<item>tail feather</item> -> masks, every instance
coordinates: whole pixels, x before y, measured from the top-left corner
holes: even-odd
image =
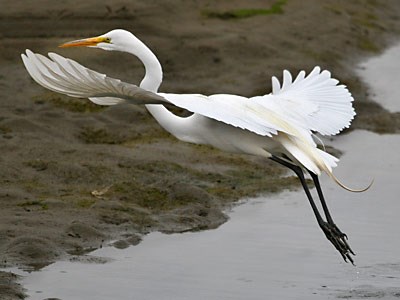
[[[351,192],[363,192],[369,189],[372,185],[374,181],[373,179],[368,186],[364,188],[358,189],[349,188],[349,187],[345,185],[333,174],[332,169],[332,168],[337,166],[338,159],[332,155],[326,152],[319,149],[317,149],[317,153],[321,156],[323,162],[321,165],[321,167],[334,182],[344,189]]]
[[[336,167],[339,160],[339,159],[332,155],[328,153],[323,150],[316,148],[318,155],[320,155],[323,161],[323,162],[329,170],[330,171],[332,171],[332,168]]]
[[[319,175],[321,174],[321,170],[314,158],[309,151],[305,151],[307,145],[299,139],[293,136],[289,136],[281,133],[278,137],[279,141],[289,154],[293,157],[302,165],[307,169],[315,174]]]
[[[363,192],[369,189],[373,185],[374,179],[367,187],[360,189],[354,189],[347,186],[340,181],[332,172],[332,168],[337,166],[338,159],[332,155],[307,143],[303,140],[297,137],[282,134],[279,136],[279,140],[286,150],[299,162],[306,168],[310,171],[317,175],[320,175],[322,170],[337,184],[344,189],[353,192]]]
[[[325,164],[324,169],[324,170],[330,178],[334,180],[334,182],[344,189],[351,192],[356,192],[358,193],[366,191],[371,187],[374,182],[374,179],[372,179],[368,186],[364,188],[358,189],[354,189],[347,186],[342,183],[333,173],[331,169],[329,169]]]

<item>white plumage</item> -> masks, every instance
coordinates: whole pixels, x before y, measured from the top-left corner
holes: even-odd
[[[305,72],[301,71],[293,83],[290,72],[285,69],[282,88],[277,78],[272,78],[273,92],[267,95],[248,98],[235,95],[223,94],[208,96],[197,94],[174,94],[158,93],[166,99],[158,98],[132,84],[123,82],[87,68],[72,60],[63,57],[55,53],[49,53],[50,59],[42,55],[27,50],[26,55],[22,54],[22,58],[29,73],[36,82],[50,90],[74,97],[88,98],[93,102],[100,105],[114,105],[126,101],[136,104],[160,104],[169,102],[174,105],[219,121],[262,135],[270,136],[278,131],[286,131],[276,123],[270,120],[275,115],[286,122],[323,135],[334,135],[350,125],[355,113],[351,103],[354,99],[344,85],[337,85],[338,81],[330,77],[330,72],[325,70],[321,72],[319,67],[315,67],[309,75],[305,78]],[[142,96],[147,94],[149,98],[141,101],[136,97],[138,93]]]
[[[41,85],[53,91],[75,97],[88,98],[98,105],[114,105],[124,102],[135,104],[145,104],[149,111],[164,128],[179,139],[188,142],[211,145],[222,150],[261,156],[272,159],[294,170],[300,179],[311,204],[313,200],[302,175],[301,167],[309,171],[318,190],[321,202],[324,202],[317,175],[324,171],[342,187],[351,190],[339,182],[333,174],[331,169],[337,165],[338,159],[318,148],[312,137],[313,133],[319,133],[323,135],[334,135],[349,126],[355,114],[352,104],[353,98],[344,85],[338,85],[339,81],[331,77],[331,73],[316,66],[306,77],[305,71],[300,71],[294,81],[289,71],[284,70],[282,86],[276,77],[272,77],[272,93],[266,95],[249,98],[235,95],[223,94],[214,95],[157,93],[162,80],[162,68],[156,56],[138,39],[132,34],[124,30],[114,30],[98,37],[74,41],[61,45],[63,47],[86,46],[131,53],[139,58],[145,66],[146,74],[139,87],[107,76],[89,69],[72,60],[50,52],[49,58],[29,51],[21,55],[26,68],[33,79]],[[325,204],[324,211],[328,222],[323,221],[316,208],[312,205],[319,224],[329,239],[345,259],[352,261],[349,252],[353,253],[345,241],[344,236],[333,222]],[[174,105],[192,112],[191,116],[184,118],[176,116],[160,104]]]
[[[329,71],[322,71],[316,66],[307,77],[302,70],[293,82],[289,71],[284,71],[282,89],[277,78],[272,78],[273,93],[249,98],[235,95],[219,94],[208,96],[197,94],[183,94],[161,93],[156,94],[143,90],[132,84],[121,81],[89,69],[70,59],[65,58],[55,53],[49,53],[50,59],[46,57],[28,50],[22,56],[25,65],[32,78],[41,85],[51,90],[74,97],[88,98],[95,103],[101,105],[114,105],[126,101],[133,104],[172,104],[202,116],[264,136],[279,140],[283,147],[282,151],[287,152],[305,167],[317,174],[326,169],[330,172],[338,160],[330,155],[316,149],[316,145],[311,137],[311,132],[318,132],[324,135],[332,135],[349,126],[355,114],[351,104],[353,98],[344,85],[337,85],[338,80],[331,78]],[[262,153],[261,149],[256,150],[251,152]],[[203,139],[193,138],[197,143]],[[282,138],[283,134],[287,134],[289,138]],[[239,150],[244,147],[234,147]],[[304,145],[299,148],[299,143]],[[264,156],[269,156],[266,151]],[[230,150],[225,148],[221,150]]]
[[[36,54],[29,50],[26,50],[26,54],[21,55],[22,59],[27,70],[31,76],[37,83],[50,90],[73,97],[88,98],[93,102],[100,105],[113,105],[121,103],[125,101],[131,101],[135,104],[158,103],[165,103],[165,99],[145,90],[139,88],[135,85],[123,82],[118,79],[111,78],[98,72],[89,69],[70,59],[65,58],[55,53],[49,53],[50,59],[40,54]]]
[[[305,78],[305,71],[301,71],[293,83],[291,75],[286,69],[283,73],[283,85],[280,89],[279,82],[276,77],[272,77],[273,87],[273,93],[265,96],[251,98],[262,105],[266,105],[271,109],[294,122],[299,126],[305,127],[310,130],[317,132],[323,135],[334,135],[340,132],[342,129],[350,126],[351,121],[356,114],[352,106],[353,98],[347,88],[343,85],[338,85],[339,81],[331,77],[330,71],[325,70],[321,72],[320,67],[315,67],[311,73]]]

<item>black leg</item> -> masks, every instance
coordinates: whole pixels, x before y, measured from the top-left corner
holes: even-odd
[[[318,175],[314,174],[313,172],[309,171],[309,173],[313,180],[316,188],[317,190],[318,195],[328,223],[329,223],[333,224],[333,220],[331,216],[325,200],[323,195],[321,187],[319,181]]]
[[[349,260],[353,264],[355,263],[349,253],[354,254],[345,239],[346,235],[341,232],[333,222],[332,218],[330,214],[324,198],[322,192],[322,190],[319,183],[318,176],[310,172],[316,186],[317,190],[327,221],[328,222],[324,221],[313,199],[306,182],[303,171],[300,167],[294,164],[287,160],[280,158],[276,156],[272,156],[270,159],[283,165],[294,171],[299,178],[304,190],[312,208],[315,216],[320,227],[323,231],[328,239],[340,253],[345,261]]]
[[[271,159],[272,160],[281,164],[287,167],[293,171],[294,171],[300,180],[301,183],[309,201],[314,213],[317,220],[319,224],[324,221],[323,220],[314,201],[308,188],[307,184],[305,180],[303,171],[302,171],[301,167],[298,166],[285,160],[275,156],[272,156]]]
[[[312,178],[318,194],[327,221],[332,227],[332,229],[336,231],[337,235],[341,235],[341,241],[345,244],[346,248],[350,251],[351,254],[355,255],[355,254],[349,245],[348,246],[347,239],[348,239],[346,234],[340,231],[340,230],[334,222],[332,218],[325,200],[319,180],[318,175],[315,174],[309,171],[309,173]]]

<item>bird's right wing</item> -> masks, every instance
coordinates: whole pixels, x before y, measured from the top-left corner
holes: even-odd
[[[126,101],[133,104],[164,104],[169,102],[166,99],[156,94],[140,88],[135,85],[123,82],[87,68],[72,60],[63,57],[54,53],[49,53],[50,59],[40,54],[36,54],[29,50],[26,50],[26,54],[21,55],[24,64],[28,72],[37,83],[50,90],[73,97],[88,98],[93,102],[99,105],[114,105]]]

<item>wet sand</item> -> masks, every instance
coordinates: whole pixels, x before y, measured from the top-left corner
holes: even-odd
[[[378,132],[395,133],[400,129],[399,114],[389,112],[370,101],[370,93],[354,72],[354,67],[362,58],[378,54],[398,36],[400,5],[398,1],[293,1],[281,2],[281,10],[245,18],[235,17],[226,18],[228,12],[247,7],[245,1],[211,2],[206,3],[166,1],[161,3],[144,1],[109,3],[105,1],[64,1],[60,3],[42,0],[22,3],[2,0],[0,16],[0,86],[2,93],[0,112],[1,181],[0,200],[0,260],[3,267],[14,266],[37,269],[59,259],[93,250],[112,240],[118,240],[120,245],[138,244],[143,234],[154,231],[181,232],[218,227],[228,219],[222,210],[241,197],[280,191],[284,188],[297,186],[294,179],[281,178],[285,171],[273,164],[259,159],[225,154],[211,149],[177,142],[163,131],[143,108],[124,106],[99,109],[83,100],[73,100],[45,91],[31,80],[22,66],[19,55],[27,48],[43,53],[54,51],[78,61],[94,69],[137,84],[143,73],[141,63],[128,55],[84,49],[62,50],[55,46],[70,39],[98,35],[114,28],[124,28],[133,32],[153,49],[163,65],[165,74],[161,90],[168,92],[232,93],[248,96],[270,92],[270,76],[280,74],[284,68],[296,73],[299,69],[311,70],[315,64],[331,70],[334,76],[349,86],[356,100],[355,104],[358,114],[352,128],[364,128]],[[257,1],[253,7],[266,7],[265,1]],[[92,195],[92,191],[107,191],[97,198]],[[9,291],[4,297],[15,298]]]

